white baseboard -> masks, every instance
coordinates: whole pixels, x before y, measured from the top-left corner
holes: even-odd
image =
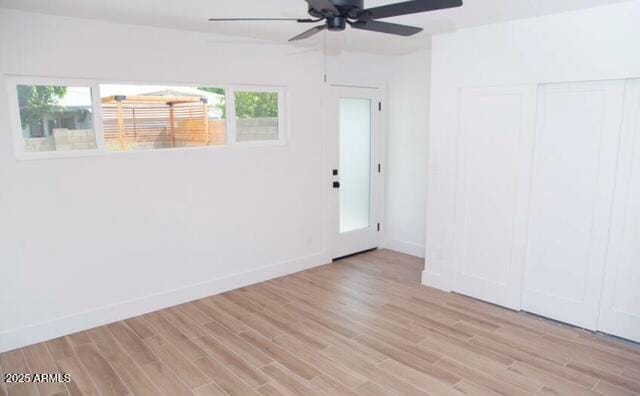
[[[424,258],[425,256],[425,246],[409,242],[398,240],[392,240],[388,239],[384,241],[383,246],[388,249],[396,251],[414,256]]]
[[[425,269],[422,273],[422,284],[426,286],[434,288],[448,292],[452,292],[451,291],[450,287],[441,274],[436,274]]]
[[[103,325],[209,296],[318,266],[329,262],[326,253],[322,252],[275,264],[268,265],[247,271],[209,280],[169,291],[130,300],[62,317],[33,325],[7,330],[0,333],[0,353]]]

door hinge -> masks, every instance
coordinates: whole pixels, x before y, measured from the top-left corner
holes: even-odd
[[[380,223],[377,223],[377,230],[379,233],[380,229]]]
[[[378,108],[380,112],[382,110],[382,106],[381,102],[379,102],[379,105]]]

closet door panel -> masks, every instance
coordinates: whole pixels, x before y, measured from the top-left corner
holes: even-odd
[[[622,132],[611,231],[598,326],[598,330],[640,342],[640,80],[629,80],[627,84]]]
[[[624,80],[595,82],[543,85],[539,87],[533,172],[531,187],[530,216],[523,296],[523,309],[531,312],[590,329],[596,328],[608,240],[624,91]]]
[[[515,309],[520,309],[521,283],[524,260],[527,206],[535,106],[535,86],[468,89],[462,90],[459,120],[459,143],[454,260],[454,291]]]

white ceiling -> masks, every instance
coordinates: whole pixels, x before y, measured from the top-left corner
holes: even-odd
[[[289,38],[311,27],[307,24],[297,24],[293,22],[225,22],[211,23],[206,20],[211,17],[307,17],[305,0],[55,0],[0,0],[0,7],[58,15],[69,16],[135,24],[223,34],[270,41],[286,44]],[[337,33],[327,32],[328,47],[333,48],[387,54],[402,54],[424,47],[429,35],[452,31],[457,29],[511,20],[552,14],[621,2],[627,0],[464,0],[465,5],[460,8],[386,19],[385,21],[414,25],[424,28],[424,32],[409,38],[352,30]],[[369,7],[392,3],[401,0],[365,0],[365,5]],[[297,45],[314,46],[322,42],[322,33],[315,37]]]

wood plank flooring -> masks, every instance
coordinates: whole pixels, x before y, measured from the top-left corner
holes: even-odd
[[[0,355],[0,372],[70,373],[71,383],[0,384],[0,396],[11,395],[292,395],[368,395],[531,395],[640,395],[640,345],[569,327],[524,313],[515,312],[455,294],[450,294],[420,286],[421,259],[380,249],[306,271],[9,352]]]

